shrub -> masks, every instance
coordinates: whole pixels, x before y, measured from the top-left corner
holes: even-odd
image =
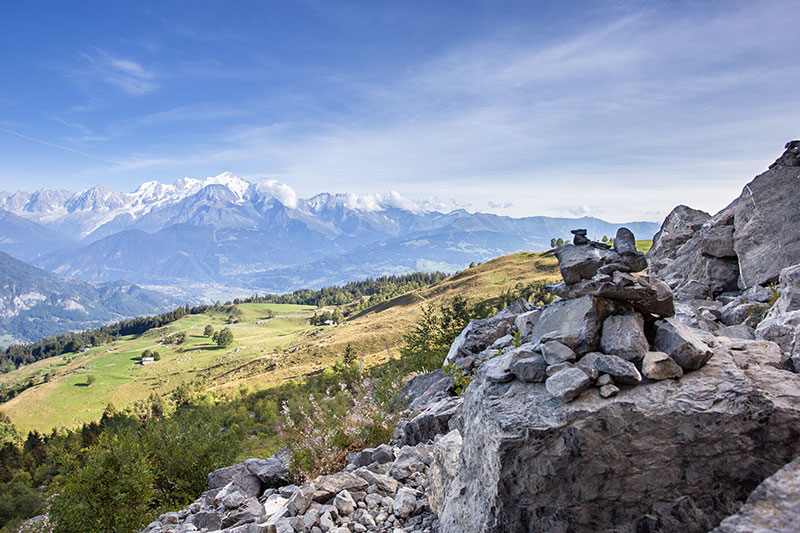
[[[221,349],[229,346],[233,343],[234,337],[232,331],[228,328],[224,328],[213,335],[213,339]]]
[[[341,384],[337,393],[332,396],[330,388],[320,400],[310,393],[307,402],[292,409],[287,402],[283,402],[282,413],[275,426],[280,437],[289,444],[292,455],[291,468],[300,480],[311,479],[319,475],[338,471],[344,467],[347,453],[367,447],[373,447],[390,439],[396,425],[397,415],[387,399],[394,397],[402,385],[402,380],[365,378],[348,386]]]
[[[64,469],[65,473],[56,479],[50,513],[55,523],[54,532],[139,531],[149,520],[154,493],[152,486],[154,479],[144,445],[130,433],[115,435],[103,432],[97,445],[88,450],[85,465]]]
[[[206,325],[203,331],[203,335],[207,337],[211,337],[214,333],[214,327],[210,324]]]

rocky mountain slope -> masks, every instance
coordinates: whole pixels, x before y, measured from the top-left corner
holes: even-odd
[[[189,508],[162,516],[147,528],[148,532],[215,530],[253,532],[439,531],[443,532],[598,531],[630,532],[711,531],[796,531],[798,499],[794,485],[800,438],[800,376],[796,373],[799,306],[797,292],[800,259],[796,255],[800,143],[795,140],[771,169],[746,186],[741,198],[713,218],[681,206],[666,220],[647,261],[631,247],[631,232],[620,229],[612,251],[576,232],[575,242],[556,251],[564,282],[549,288],[562,298],[541,309],[521,300],[491,318],[471,322],[451,346],[445,365],[472,378],[462,398],[455,395],[443,371],[417,377],[405,389],[409,407],[391,445],[350,455],[344,472],[317,478],[298,488],[274,475],[286,466],[280,454],[262,463],[244,463],[209,475],[210,490]],[[738,312],[742,305],[762,312]],[[738,275],[730,274],[733,261],[738,265]],[[769,229],[773,241],[761,237]],[[762,284],[778,281],[770,290]]]
[[[4,210],[0,210],[0,252],[4,252],[23,261],[30,261],[54,251],[72,248],[78,245],[76,241],[42,225]]]
[[[301,200],[287,186],[273,182],[250,183],[227,173],[203,180],[181,179],[171,186],[149,181],[130,194],[97,187],[82,192],[50,191],[0,193],[0,207],[28,221],[80,241],[79,247],[53,246],[35,241],[17,241],[16,253],[36,259],[36,265],[63,275],[93,281],[127,280],[146,285],[181,287],[188,298],[205,294],[210,283],[232,288],[238,292],[285,292],[305,287],[338,284],[354,279],[427,270],[457,271],[474,261],[484,261],[521,250],[548,250],[551,237],[566,237],[573,226],[587,227],[594,235],[613,235],[619,225],[593,218],[571,219],[543,217],[513,218],[458,210],[447,213],[430,210],[424,205],[416,205],[394,192],[386,195],[321,194]],[[649,238],[658,228],[653,222],[628,223],[642,238]]]
[[[17,260],[0,251],[0,334],[12,337],[18,341],[33,341],[55,334],[95,327],[120,319],[152,314],[172,306],[174,302],[160,294],[125,282],[94,284],[59,276]]]

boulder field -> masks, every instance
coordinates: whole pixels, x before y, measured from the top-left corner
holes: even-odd
[[[742,195],[715,216],[680,205],[668,215],[646,256],[636,251],[634,235],[625,228],[617,233],[613,247],[590,240],[585,229],[575,229],[573,243],[555,249],[564,282],[547,287],[558,299],[541,308],[520,299],[493,317],[471,322],[452,344],[444,365],[472,375],[463,396],[456,395],[444,370],[415,377],[404,388],[406,408],[391,443],[350,455],[346,469],[298,487],[287,483],[285,455],[250,461],[209,474],[210,489],[185,510],[160,516],[145,532],[199,531],[342,533],[372,531],[397,533],[536,532],[797,532],[800,521],[800,374],[800,163],[800,141],[791,141],[775,164],[744,187]]]

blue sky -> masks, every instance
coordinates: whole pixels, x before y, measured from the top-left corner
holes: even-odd
[[[292,186],[302,198],[321,192],[385,193],[394,190],[417,202],[513,215],[593,215],[612,220],[659,220],[678,202],[715,212],[739,194],[743,185],[780,155],[784,142],[800,136],[800,34],[796,26],[797,1],[607,2],[464,1],[46,2],[4,1],[0,21],[0,189],[64,188],[77,190],[100,184],[126,192],[151,179],[170,183],[183,176],[202,178],[228,171],[250,180],[274,179]]]

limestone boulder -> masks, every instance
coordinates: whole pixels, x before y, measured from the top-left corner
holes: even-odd
[[[661,319],[655,323],[656,332],[654,342],[655,349],[665,353],[685,370],[695,370],[703,366],[713,356],[713,351],[701,338],[701,333],[688,327],[675,318]]]
[[[443,502],[442,498],[447,494],[450,483],[458,473],[459,461],[462,445],[462,438],[459,430],[454,430],[444,435],[440,435],[434,440],[432,453],[433,457],[428,478],[428,502],[430,507],[434,512],[438,512],[440,506]]]
[[[760,484],[749,496],[744,506],[735,514],[723,520],[711,533],[796,532],[800,523],[800,457],[779,470]]]
[[[590,392],[567,404],[557,400],[540,384],[517,380],[501,385],[486,382],[481,368],[465,394],[463,437],[459,470],[446,492],[438,492],[440,529],[444,533],[534,531],[663,531],[706,532],[735,511],[751,489],[795,457],[800,433],[800,376],[780,369],[780,354],[765,348],[767,343],[719,338],[712,358],[701,368],[678,379],[643,383],[614,397],[604,398]]]
[[[650,348],[644,332],[644,319],[640,313],[630,313],[621,315],[614,315],[607,317],[603,324],[601,338],[601,348],[603,353],[616,355],[630,361],[640,361]]]
[[[613,251],[602,249],[587,245],[566,244],[557,248],[555,254],[558,260],[561,274],[565,283],[570,284],[578,283],[582,280],[591,279],[597,272],[599,268],[607,264],[621,262],[620,255]]]
[[[472,320],[452,343],[444,362],[445,365],[456,365],[461,363],[466,359],[471,359],[491,346],[496,341],[509,333],[517,316],[502,312],[492,318]]]
[[[592,296],[584,296],[579,298],[567,300],[557,300],[545,308],[531,335],[531,342],[535,343],[551,341],[557,341],[567,346],[579,355],[599,349],[602,325],[604,320],[619,308],[620,304],[609,300]]]

